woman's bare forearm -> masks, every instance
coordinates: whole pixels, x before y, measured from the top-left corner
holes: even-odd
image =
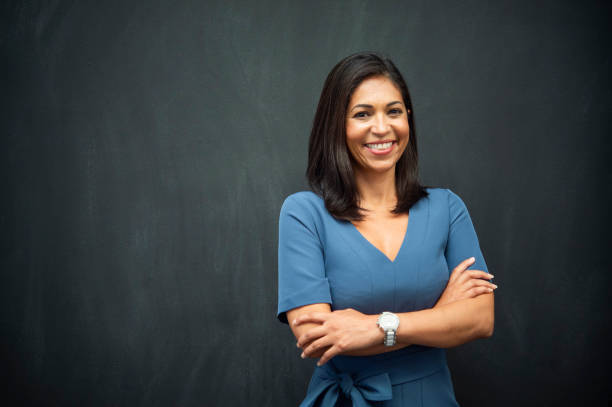
[[[400,319],[400,323],[397,333],[397,342],[395,346],[389,347],[383,345],[383,335],[381,330],[380,343],[368,348],[342,354],[356,356],[364,356],[378,354],[396,350],[415,344],[443,348],[458,346],[476,339],[489,337],[492,333],[494,321],[493,294],[483,294],[476,297],[462,300],[429,309],[397,314]]]
[[[472,298],[464,299],[429,309],[399,314],[400,324],[397,333],[398,343],[413,344],[444,348],[448,348],[460,345],[476,339],[489,337],[493,334],[494,318],[494,306],[493,293],[487,293]]]
[[[401,344],[397,343],[396,345],[392,346],[386,346],[382,343],[378,344],[380,345],[376,345],[369,348],[356,351],[351,351],[343,353],[343,355],[356,356],[367,356],[384,353],[397,350],[411,345],[405,344]]]

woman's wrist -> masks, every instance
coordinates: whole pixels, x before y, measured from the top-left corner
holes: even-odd
[[[372,343],[376,345],[383,344],[384,340],[385,334],[379,326],[378,324],[378,320],[380,313],[375,315],[369,315],[368,319],[370,327],[369,331],[372,333]]]
[[[385,334],[378,324],[379,313],[374,315],[368,315],[364,320],[365,331],[370,335],[370,346],[364,349],[350,351],[342,353],[345,355],[354,356],[367,356],[384,353],[400,349],[412,345],[407,343],[400,343],[398,340],[394,346],[388,346],[384,345]]]

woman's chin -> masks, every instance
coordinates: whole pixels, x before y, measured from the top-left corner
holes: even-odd
[[[395,162],[390,163],[367,163],[360,165],[358,171],[363,173],[378,174],[384,174],[395,169]]]

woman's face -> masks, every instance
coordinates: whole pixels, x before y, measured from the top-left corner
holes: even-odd
[[[393,168],[403,153],[408,143],[409,135],[408,112],[406,108],[400,91],[387,76],[376,76],[363,80],[355,90],[350,98],[346,120],[346,140],[347,146],[357,166],[356,170],[363,171],[385,172]]]

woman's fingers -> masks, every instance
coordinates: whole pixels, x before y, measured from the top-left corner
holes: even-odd
[[[458,283],[463,284],[470,280],[488,280],[493,278],[492,275],[481,270],[465,270],[456,280]]]
[[[317,366],[320,366],[326,363],[332,358],[337,355],[341,353],[342,349],[342,347],[338,344],[336,344],[332,346],[326,351],[325,351],[317,363]]]
[[[326,334],[326,328],[322,326],[317,326],[309,330],[300,336],[296,345],[302,349],[310,343]]]
[[[301,357],[304,358],[309,357],[313,357],[320,353],[322,349],[328,348],[333,345],[333,341],[329,336],[325,336],[314,341],[307,346],[303,351]]]
[[[467,269],[467,267],[468,267],[475,262],[475,258],[474,257],[470,257],[470,258],[464,260],[455,267],[449,278],[450,281],[453,281],[457,279],[461,276],[463,271]]]
[[[466,291],[468,298],[471,298],[480,295],[480,294],[489,293],[493,291],[493,289],[489,287],[481,286],[476,286]]]
[[[480,270],[467,270],[466,273],[468,273],[471,278],[475,278],[484,279],[488,280],[493,278],[494,276],[490,274]]]
[[[477,287],[484,287],[488,288],[492,290],[497,288],[497,285],[491,283],[487,280],[482,279],[478,278],[473,278],[468,281],[464,286],[464,287],[466,291],[472,288]]]
[[[331,313],[318,312],[310,313],[298,316],[293,322],[293,325],[299,325],[307,322],[322,323],[326,321],[329,317]]]
[[[312,358],[320,358],[329,347],[323,347],[318,349],[307,357]]]
[[[446,287],[434,307],[447,304],[452,302],[477,296],[482,294],[491,292],[498,287],[489,281],[494,276],[481,270],[468,270],[468,268],[475,263],[475,257],[471,257],[464,260],[456,266],[450,276]]]

